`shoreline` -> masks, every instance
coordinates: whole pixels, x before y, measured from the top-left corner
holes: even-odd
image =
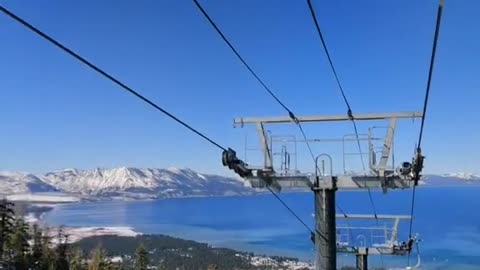
[[[153,234],[146,234],[136,231],[133,227],[125,226],[84,226],[80,227],[66,226],[52,226],[45,222],[44,215],[60,205],[64,205],[64,203],[59,204],[49,204],[31,205],[34,206],[42,206],[42,212],[29,212],[22,217],[30,224],[37,224],[47,231],[52,240],[53,245],[59,242],[58,236],[60,231],[64,235],[68,235],[67,242],[70,244],[76,244],[82,240],[90,238],[110,236],[134,238],[140,236],[166,236],[188,241],[192,241],[198,243],[202,243],[200,242],[159,233]],[[259,267],[271,267],[276,269],[295,270],[299,269],[312,270],[313,267],[312,263],[302,260],[298,258],[275,255],[258,254],[250,251],[244,251],[232,248],[225,248],[238,253],[234,256],[238,256],[248,260],[252,266]],[[205,242],[211,249],[219,248],[223,249],[225,247],[216,247],[215,245]],[[79,201],[75,203],[95,203],[94,201],[86,202]],[[116,256],[109,258],[113,260]]]
[[[144,234],[134,230],[133,227],[125,226],[83,226],[53,225],[47,223],[44,219],[45,215],[59,206],[67,204],[62,202],[58,203],[37,203],[21,202],[29,204],[22,218],[30,225],[36,224],[42,228],[48,230],[53,239],[57,236],[59,231],[62,230],[64,234],[69,235],[69,243],[73,243],[85,238],[96,236],[112,235],[129,237],[133,237]],[[79,204],[84,203],[83,201],[69,202],[68,204],[73,203]]]

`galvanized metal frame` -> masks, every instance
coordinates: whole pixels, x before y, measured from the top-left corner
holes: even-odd
[[[359,175],[335,175],[318,174],[318,161],[320,156],[315,159],[315,174],[305,174],[297,173],[292,175],[278,174],[273,167],[272,138],[268,139],[263,125],[270,124],[290,123],[294,121],[289,116],[277,117],[264,117],[236,118],[233,125],[255,124],[264,156],[264,164],[263,168],[248,166],[250,174],[244,178],[255,188],[262,188],[267,186],[271,189],[279,191],[283,188],[310,189],[314,192],[315,202],[315,246],[317,251],[315,262],[317,269],[331,270],[336,269],[336,252],[356,253],[357,257],[357,263],[366,267],[368,254],[391,254],[402,255],[411,252],[403,246],[393,245],[364,248],[336,244],[335,192],[338,189],[362,189],[381,188],[385,192],[389,189],[413,187],[414,183],[408,176],[395,174],[395,170],[387,168],[388,159],[392,150],[397,119],[406,118],[420,118],[424,115],[420,112],[402,112],[398,113],[388,113],[358,114],[354,115],[355,121],[390,120],[383,142],[380,160],[378,164],[374,158],[375,150],[371,146],[369,151],[370,159],[370,173]],[[352,118],[346,115],[334,115],[330,116],[296,116],[297,124],[308,122],[352,121]],[[398,224],[402,216],[395,216],[392,236],[392,240],[396,239]],[[351,218],[365,218],[367,215],[350,215]],[[368,138],[370,147],[372,144],[372,137],[369,133]],[[376,218],[394,218],[382,215]],[[341,142],[345,143],[345,136]],[[330,166],[333,166],[330,158]]]

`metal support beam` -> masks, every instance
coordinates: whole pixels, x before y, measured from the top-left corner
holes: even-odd
[[[396,218],[398,219],[395,219],[392,232],[391,239],[390,238],[391,243],[392,243],[398,240],[398,229],[400,221],[400,218]],[[408,219],[411,219],[411,217],[410,215]]]
[[[359,114],[354,114],[354,119],[358,121],[369,120],[381,120],[395,118],[421,118],[424,114],[421,112],[400,112],[396,113],[381,113]],[[282,116],[280,117],[256,117],[234,118],[234,125],[238,125],[243,126],[244,124],[263,123],[289,123],[293,120],[288,116]],[[340,115],[335,115],[327,116],[323,115],[313,116],[297,116],[298,122],[320,122],[343,121],[348,121],[351,119],[345,114]]]
[[[358,250],[356,254],[356,269],[359,270],[368,270],[368,248],[358,248]]]
[[[269,148],[268,139],[264,129],[263,123],[259,122],[261,123],[257,123],[257,132],[259,137],[261,148],[264,154],[264,164],[265,168],[272,168],[273,166],[272,158],[271,156],[271,152]]]
[[[336,234],[335,203],[335,195],[336,189],[326,189],[314,188],[315,204],[315,243],[316,251],[315,266],[317,270],[336,270]]]
[[[344,215],[339,215],[335,216],[338,218],[353,219],[376,219],[395,220],[410,220],[412,216],[408,215],[380,215],[374,216],[376,215],[362,214],[348,214],[346,218]]]
[[[368,189],[366,188],[374,189],[379,188],[386,189],[384,188],[395,189],[399,188],[401,189],[410,188],[413,184],[413,182],[407,179],[403,179],[397,176],[385,178],[380,178],[376,176],[360,176],[340,175],[336,177],[336,188],[341,189],[346,189],[350,190],[357,189]],[[266,184],[272,182],[283,189],[288,189],[311,188],[315,180],[315,176],[305,175],[290,175],[292,176],[279,175],[271,170],[267,170],[265,174],[263,171],[265,170],[261,169],[256,171],[257,175],[245,178],[253,188],[265,188]],[[332,176],[320,176],[319,188],[332,188]],[[268,179],[264,179],[263,175],[268,175]],[[255,170],[252,166],[248,168]]]
[[[378,169],[378,174],[380,177],[384,177],[387,165],[388,158],[389,158],[393,143],[394,136],[397,119],[398,118],[391,118],[390,121],[386,134],[382,151],[382,155],[379,162]],[[391,169],[394,170],[394,168]]]
[[[309,142],[319,143],[328,142],[344,142],[351,141],[349,142],[364,141],[377,141],[382,139],[380,138],[364,138],[360,137],[358,140],[355,138],[346,138],[342,139],[336,138],[317,138],[305,140],[296,140],[282,139],[278,139],[277,140],[278,136],[273,136],[273,141],[276,142],[296,142],[300,143]]]

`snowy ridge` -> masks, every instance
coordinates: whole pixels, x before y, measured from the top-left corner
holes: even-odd
[[[467,173],[463,172],[458,172],[460,173],[451,173],[442,175],[445,177],[454,178],[455,178],[467,180],[480,180],[480,174]]]
[[[55,187],[43,181],[38,177],[32,174],[21,172],[0,171],[0,194],[16,194],[21,193],[44,192],[49,192],[58,191]]]
[[[449,173],[451,174],[435,175],[428,175],[422,176],[421,184],[425,186],[439,187],[446,186],[452,187],[459,186],[480,186],[480,176],[470,173]]]
[[[58,191],[73,194],[78,194],[86,196],[117,197],[146,198],[159,198],[193,196],[218,196],[251,194],[253,190],[244,186],[243,182],[236,179],[215,175],[202,174],[190,169],[179,169],[175,168],[163,169],[145,169],[121,167],[122,168],[105,169],[99,168],[92,170],[66,169],[47,173],[43,175],[39,175],[11,172],[0,172],[0,194],[13,194],[35,192]]]

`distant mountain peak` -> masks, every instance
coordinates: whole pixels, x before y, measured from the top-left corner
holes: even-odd
[[[97,168],[90,170],[82,170],[71,168],[46,173],[42,175],[36,175],[24,173],[0,172],[0,193],[7,189],[8,193],[34,192],[25,185],[20,189],[15,189],[16,184],[25,182],[25,179],[30,179],[39,185],[43,185],[46,190],[52,189],[74,194],[81,194],[85,196],[109,196],[132,197],[147,197],[151,198],[164,197],[203,196],[234,195],[248,194],[254,192],[249,187],[245,187],[238,179],[216,175],[203,174],[189,168],[180,169],[176,168],[161,169],[153,168],[144,169],[132,167],[120,167],[111,169]],[[2,189],[4,185],[10,188]]]
[[[467,180],[480,180],[480,174],[477,174],[465,172],[459,172],[457,173],[450,173],[442,175],[442,176],[446,177],[457,178]]]
[[[24,172],[0,171],[0,193],[7,194],[22,193],[39,192],[43,192],[58,191],[55,187],[45,182],[40,178],[33,174]]]
[[[174,173],[178,173],[182,171],[178,168],[176,167],[170,167],[168,168],[167,169],[167,170]]]

